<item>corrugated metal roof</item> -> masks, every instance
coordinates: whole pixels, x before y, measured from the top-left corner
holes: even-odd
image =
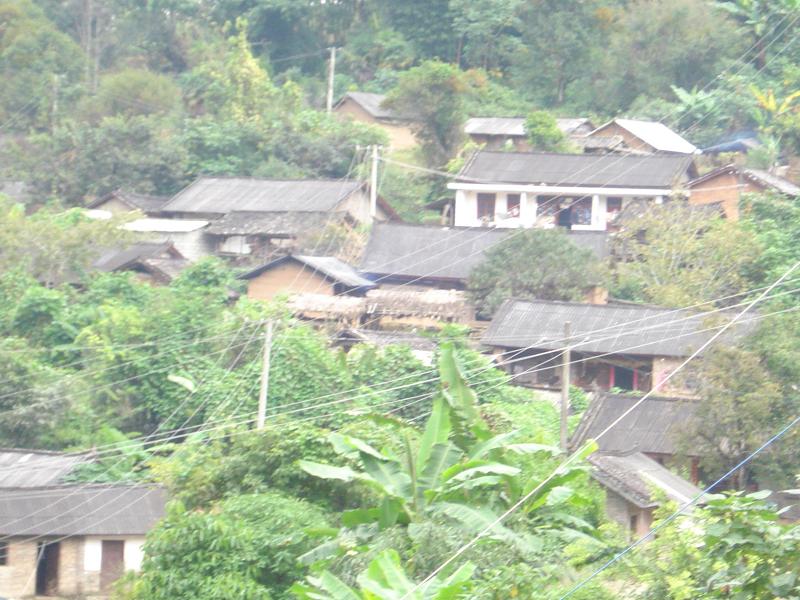
[[[245,178],[217,178],[205,177],[197,180],[173,197],[163,208],[164,212],[196,213],[207,214],[225,214],[235,211],[268,212],[279,211],[308,212],[333,210],[344,200],[363,186],[362,182],[350,180],[280,180]]]
[[[654,396],[649,396],[597,441],[602,452],[624,453],[637,451],[654,454],[674,455],[678,453],[679,432],[693,417],[698,401],[689,399]],[[574,447],[580,447],[586,440],[594,439],[640,400],[640,396],[617,394],[606,394],[594,400],[582,417],[581,421],[569,443]]]
[[[676,357],[688,356],[716,333],[716,329],[709,331],[704,330],[724,323],[725,315],[694,312],[631,304],[596,304],[535,300],[509,299],[499,309],[481,340],[485,345],[509,348],[528,348],[544,350],[557,350],[563,348],[563,331],[565,322],[571,322],[572,341],[575,351],[586,353],[622,353],[630,355]],[[721,337],[725,340],[734,340],[748,332],[757,316],[747,315]]]
[[[479,151],[469,160],[458,176],[463,179],[490,182],[534,185],[538,184],[570,186],[594,186],[669,189],[686,178],[692,165],[691,157],[671,155],[649,155],[645,156],[621,155],[532,153]]]
[[[522,137],[526,136],[524,117],[474,117],[467,120],[464,127],[464,132],[469,135],[482,135],[499,136]],[[588,118],[582,117],[580,118],[556,118],[557,125],[561,131],[567,135],[571,134],[582,125],[589,124]]]
[[[659,463],[640,452],[624,454],[614,454],[599,452],[590,456],[588,460],[593,466],[591,473],[594,478],[607,487],[621,495],[641,508],[651,508],[659,505],[652,493],[654,489],[661,492],[670,500],[681,504],[685,504],[701,494],[702,490],[690,482],[673,473]]]
[[[341,283],[349,287],[360,287],[371,288],[375,286],[373,282],[361,276],[354,268],[335,257],[323,256],[291,255],[287,255],[267,263],[240,276],[241,279],[250,279],[257,276],[282,263],[293,260],[298,262],[312,270],[323,275],[336,282]]]
[[[363,255],[361,271],[376,277],[393,276],[466,280],[474,267],[483,260],[486,251],[513,233],[515,229],[457,228],[424,226],[389,223],[376,223],[372,229],[369,241]],[[608,235],[604,232],[569,232],[567,237],[579,247],[590,249],[600,258],[608,256]]]
[[[20,449],[0,449],[0,488],[22,488],[46,486],[58,483],[79,464],[87,462],[91,459],[88,454],[65,454],[54,452]]]
[[[83,485],[43,488],[0,490],[0,535],[18,536],[39,535],[142,535],[147,533],[164,514],[167,493],[163,488],[143,486],[120,486]]]
[[[698,148],[661,122],[618,118],[599,127],[596,131],[600,131],[609,124],[615,123],[658,151],[685,154],[693,154],[698,152]]]
[[[256,235],[290,237],[296,237],[298,233],[314,230],[320,230],[329,222],[337,222],[333,215],[325,212],[291,212],[287,211],[263,212],[243,212],[238,211],[229,213],[222,218],[212,223],[206,231],[211,235]],[[341,217],[344,218],[345,214],[341,212]]]

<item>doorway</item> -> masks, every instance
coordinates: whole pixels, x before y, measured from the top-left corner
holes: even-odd
[[[39,542],[37,546],[36,590],[36,594],[42,596],[52,596],[57,595],[58,591],[59,568],[60,546],[59,542]]]
[[[103,540],[102,545],[100,583],[102,592],[106,590],[124,574],[124,541],[118,540]]]

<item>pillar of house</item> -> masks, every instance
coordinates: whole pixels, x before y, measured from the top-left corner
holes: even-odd
[[[535,218],[531,218],[528,203],[528,194],[524,192],[521,193],[520,202],[519,218],[521,226],[526,227],[530,226],[534,222]]]
[[[600,196],[596,194],[592,196],[592,225],[594,229],[605,230],[607,226],[607,217],[606,212],[601,204]]]

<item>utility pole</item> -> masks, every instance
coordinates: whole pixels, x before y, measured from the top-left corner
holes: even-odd
[[[334,81],[336,54],[336,47],[333,46],[329,48],[330,51],[327,95],[326,106],[327,113],[331,113],[333,105]]]
[[[372,148],[371,174],[370,181],[370,215],[372,219],[375,219],[377,212],[378,176],[379,148],[377,145],[373,145]]]
[[[273,324],[270,319],[267,323],[264,337],[263,360],[262,367],[261,384],[259,397],[257,423],[257,429],[262,430],[265,424],[268,391],[269,385],[269,376],[271,352]]]
[[[564,323],[564,341],[565,347],[562,356],[561,398],[560,415],[560,443],[562,450],[567,451],[568,437],[568,425],[567,421],[569,405],[570,371],[571,353],[570,349],[571,323],[568,321]]]

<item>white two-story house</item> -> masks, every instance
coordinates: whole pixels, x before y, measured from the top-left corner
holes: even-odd
[[[549,228],[558,226],[577,231],[605,231],[612,225],[616,216],[631,202],[651,201],[659,204],[682,188],[696,173],[691,156],[676,155],[606,155],[504,152],[480,151],[473,155],[459,174],[457,181],[449,184],[447,188],[456,191],[451,223],[456,226],[532,227]]]

